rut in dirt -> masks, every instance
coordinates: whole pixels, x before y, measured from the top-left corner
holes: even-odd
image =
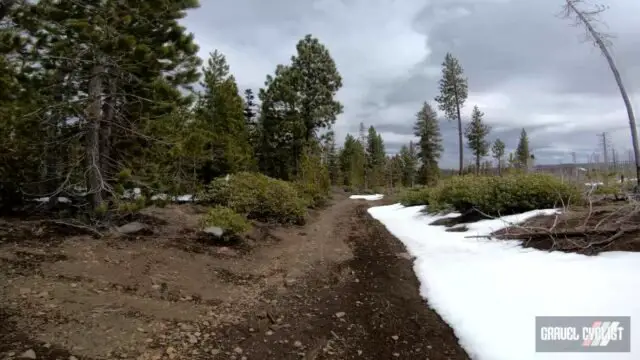
[[[354,254],[354,258],[347,262],[335,265],[331,276],[312,276],[283,294],[274,294],[271,304],[256,312],[255,320],[228,328],[224,331],[220,346],[222,352],[239,359],[244,355],[248,359],[304,359],[308,360],[333,359],[402,359],[461,360],[470,358],[460,346],[452,330],[435,311],[431,310],[419,294],[419,284],[403,245],[367,213],[368,204],[355,203],[336,226],[336,233],[349,234],[346,239]]]

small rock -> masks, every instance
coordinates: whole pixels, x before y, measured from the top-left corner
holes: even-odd
[[[149,229],[148,228],[145,224],[138,222],[132,222],[116,228],[116,232],[127,235],[132,235],[140,233],[145,231]]]
[[[189,335],[189,342],[192,344],[196,344],[198,341],[197,337],[196,337],[193,335]]]
[[[302,342],[298,341],[295,341],[293,345],[293,346],[298,348],[302,347]]]
[[[175,354],[176,351],[174,347],[168,347],[166,350],[166,352],[168,355]]]
[[[33,349],[29,349],[22,354],[20,356],[21,359],[36,359],[37,357],[35,352]]]
[[[334,315],[338,318],[341,318],[345,316],[347,314],[344,312],[338,312]]]
[[[204,233],[215,236],[216,237],[222,237],[224,233],[224,231],[221,227],[215,226],[211,226],[213,227],[208,227],[203,230]]]
[[[361,350],[357,350],[357,354],[360,355],[362,355],[363,351]]]
[[[397,335],[393,335],[395,336],[392,336],[392,339],[397,341],[399,338]]]
[[[26,295],[31,293],[31,289],[29,288],[21,288],[20,287],[19,292],[22,295]]]
[[[212,355],[218,355],[221,351],[218,349],[212,349],[211,352]]]
[[[274,332],[270,330],[269,330],[264,333],[266,334],[264,335],[269,336],[273,335]]]
[[[399,357],[401,355],[398,353],[393,353],[394,358],[395,357]]]
[[[412,256],[407,252],[403,252],[399,253],[396,253],[396,256],[399,258],[409,260],[411,261],[414,260],[414,257]]]
[[[242,354],[243,353],[243,349],[239,347],[236,347],[234,350],[234,352],[238,354]]]
[[[78,358],[72,355],[70,356],[69,356],[68,360],[78,360]]]

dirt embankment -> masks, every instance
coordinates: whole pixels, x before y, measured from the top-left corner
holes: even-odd
[[[411,262],[401,244],[365,212],[370,203],[340,197],[331,206],[315,214],[308,226],[288,228],[259,227],[248,242],[242,245],[221,247],[197,242],[189,228],[193,226],[197,214],[187,206],[171,206],[165,209],[154,209],[152,215],[162,219],[165,225],[155,227],[153,234],[128,239],[96,240],[83,236],[56,239],[45,230],[10,231],[7,225],[0,236],[0,356],[4,359],[24,358],[45,359],[397,359],[468,359],[451,330],[421,299]]]

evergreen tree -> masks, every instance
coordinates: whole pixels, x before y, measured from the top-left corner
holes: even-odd
[[[492,147],[492,154],[494,158],[495,158],[497,162],[498,174],[501,175],[502,173],[503,158],[505,154],[505,144],[499,138],[497,139],[496,139]]]
[[[385,152],[384,143],[380,135],[376,131],[374,127],[370,125],[368,132],[366,143],[366,162],[367,184],[372,187],[380,186],[384,180],[383,179],[386,155]]]
[[[341,172],[344,177],[344,185],[352,187],[361,188],[365,185],[365,176],[366,158],[364,149],[359,141],[351,135],[349,133],[345,139],[344,146],[340,153],[340,164]]]
[[[514,158],[516,167],[522,170],[528,170],[529,159],[531,158],[531,153],[530,153],[528,136],[524,127],[521,132],[518,144],[515,151]]]
[[[411,141],[408,146],[404,144],[400,150],[399,156],[402,168],[402,174],[401,179],[403,186],[412,187],[414,186],[415,182],[417,167],[419,159],[415,144]]]
[[[183,94],[198,77],[197,67],[200,63],[192,35],[187,35],[179,22],[185,15],[185,11],[198,6],[197,1],[163,1],[159,4],[132,2],[123,7],[120,1],[104,1],[98,6],[86,3],[43,0],[32,4],[24,2],[24,11],[14,18],[16,27],[34,41],[29,60],[39,72],[30,78],[46,86],[45,95],[51,100],[40,114],[47,114],[40,128],[50,140],[49,144],[65,144],[55,150],[45,151],[41,159],[51,171],[41,174],[54,181],[50,185],[58,190],[71,188],[69,179],[78,180],[85,177],[87,198],[92,209],[103,209],[104,198],[113,196],[118,180],[116,175],[125,170],[132,170],[142,184],[160,178],[156,166],[160,161],[154,147],[158,139],[149,131],[157,127],[157,120],[192,102],[192,97]],[[73,123],[68,122],[71,117],[79,120]],[[80,169],[79,158],[84,161]]]
[[[445,112],[446,117],[450,120],[457,120],[459,140],[459,172],[462,173],[464,164],[463,151],[463,131],[461,115],[461,110],[468,96],[468,89],[467,80],[464,76],[462,67],[457,59],[452,54],[447,53],[442,64],[442,77],[439,82],[440,95],[436,97],[436,101],[439,105],[439,109]]]
[[[476,174],[479,174],[481,167],[481,159],[489,154],[489,143],[486,138],[490,131],[490,127],[483,122],[484,113],[480,111],[478,107],[474,106],[472,113],[472,117],[471,121],[467,126],[465,130],[465,136],[467,139],[467,144],[475,158],[475,166]]]
[[[224,56],[219,51],[214,51],[208,60],[207,65],[203,70],[203,83],[204,93],[197,110],[198,120],[209,135],[207,146],[212,155],[211,160],[203,171],[203,179],[207,184],[214,178],[230,173],[245,171],[251,168],[253,159],[245,117],[243,100],[239,94],[237,85],[233,76],[229,74],[229,67]]]
[[[274,76],[268,76],[264,89],[261,89],[259,96],[262,102],[260,128],[262,132],[260,167],[273,176],[288,179],[299,171],[299,161],[305,148],[317,140],[317,133],[320,129],[329,128],[335,123],[337,117],[342,111],[342,105],[335,99],[335,95],[342,85],[342,79],[328,50],[317,39],[307,34],[296,46],[297,52],[289,66],[278,65]]]
[[[335,133],[332,131],[330,131],[325,134],[324,141],[324,149],[327,169],[328,169],[330,179],[332,185],[340,185],[341,176],[339,160],[335,139]]]
[[[422,165],[420,172],[421,180],[426,184],[433,184],[437,179],[439,171],[438,162],[444,149],[442,145],[442,137],[440,131],[436,113],[428,103],[424,102],[421,110],[416,115],[416,121],[414,125],[414,135],[419,138],[418,145],[418,155],[421,161]]]

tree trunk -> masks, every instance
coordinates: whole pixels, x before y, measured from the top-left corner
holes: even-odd
[[[459,175],[463,174],[464,167],[463,150],[464,152],[463,141],[463,133],[461,117],[461,113],[460,106],[458,100],[457,85],[454,90],[455,92],[455,97],[457,114],[458,128],[459,151]]]
[[[501,164],[502,162],[501,158],[496,159],[498,160],[497,168],[498,176],[499,176],[503,175],[501,173],[502,168]]]
[[[92,68],[88,94],[89,101],[86,112],[87,125],[85,151],[86,163],[86,179],[88,194],[88,200],[93,211],[102,206],[102,192],[104,189],[102,175],[102,171],[100,165],[100,136],[101,114],[102,77],[104,70],[103,65],[96,65]]]
[[[565,2],[576,14],[580,20],[585,26],[594,39],[597,45],[605,57],[613,74],[622,97],[626,108],[630,127],[635,159],[636,177],[636,191],[640,190],[640,149],[638,141],[638,135],[635,117],[630,100],[614,60],[602,38],[585,17],[575,6],[572,1],[568,0]]]
[[[111,177],[115,175],[115,169],[111,160],[111,145],[112,125],[115,120],[116,94],[116,84],[114,78],[109,78],[107,86],[107,96],[104,103],[102,106],[102,114],[100,132],[99,148],[100,154],[100,167],[107,177]]]
[[[477,155],[475,160],[476,166],[476,175],[480,175],[480,156]]]

